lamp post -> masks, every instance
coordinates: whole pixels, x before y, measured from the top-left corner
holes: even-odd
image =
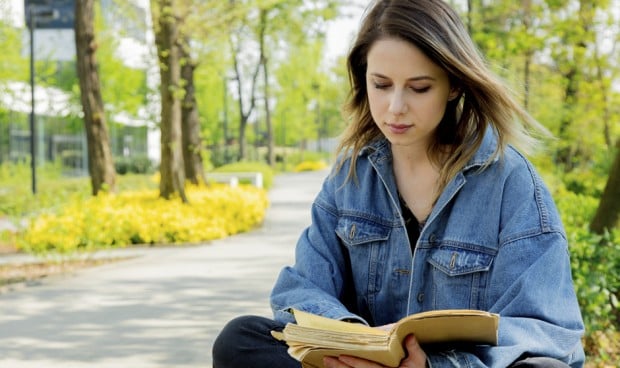
[[[30,143],[32,186],[32,193],[36,194],[37,189],[36,178],[36,137],[35,114],[35,77],[34,36],[34,30],[36,27],[37,17],[41,17],[42,19],[47,21],[55,19],[58,17],[58,11],[48,8],[39,8],[33,4],[29,4],[27,13],[30,42],[30,79],[31,101],[31,110],[29,119],[30,131]]]

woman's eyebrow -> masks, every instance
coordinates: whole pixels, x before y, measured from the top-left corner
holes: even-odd
[[[434,81],[436,80],[434,77],[426,75],[424,75],[420,76],[412,77],[406,80],[410,81],[414,81],[429,80]]]
[[[419,76],[411,77],[406,80],[409,81],[416,81],[429,80],[433,81],[437,80],[433,77],[429,75],[421,75]],[[370,75],[378,78],[385,79],[390,79],[390,78],[380,73],[371,72]]]

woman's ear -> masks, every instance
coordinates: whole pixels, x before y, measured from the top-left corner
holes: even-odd
[[[461,89],[458,87],[451,87],[450,92],[448,96],[448,101],[452,101],[458,97],[459,97],[461,93]]]

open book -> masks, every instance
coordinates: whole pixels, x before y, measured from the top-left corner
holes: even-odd
[[[289,354],[302,363],[303,368],[323,368],[323,356],[350,355],[374,361],[390,367],[397,367],[406,354],[403,344],[407,335],[414,334],[420,344],[455,342],[490,345],[497,345],[498,333],[499,315],[477,310],[440,310],[424,312],[407,316],[396,323],[389,332],[361,324],[340,321],[293,309],[297,324],[288,323],[282,332],[271,331],[274,338],[287,342]]]

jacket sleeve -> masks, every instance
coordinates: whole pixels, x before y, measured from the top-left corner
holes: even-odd
[[[288,309],[293,308],[335,319],[351,319],[366,323],[362,318],[350,312],[341,300],[346,292],[346,262],[341,243],[335,232],[338,216],[334,199],[334,187],[333,180],[328,177],[325,181],[322,189],[312,206],[311,212],[312,224],[302,232],[296,246],[294,266],[285,267],[280,273],[271,294],[271,306],[276,320],[285,323],[294,320]]]

